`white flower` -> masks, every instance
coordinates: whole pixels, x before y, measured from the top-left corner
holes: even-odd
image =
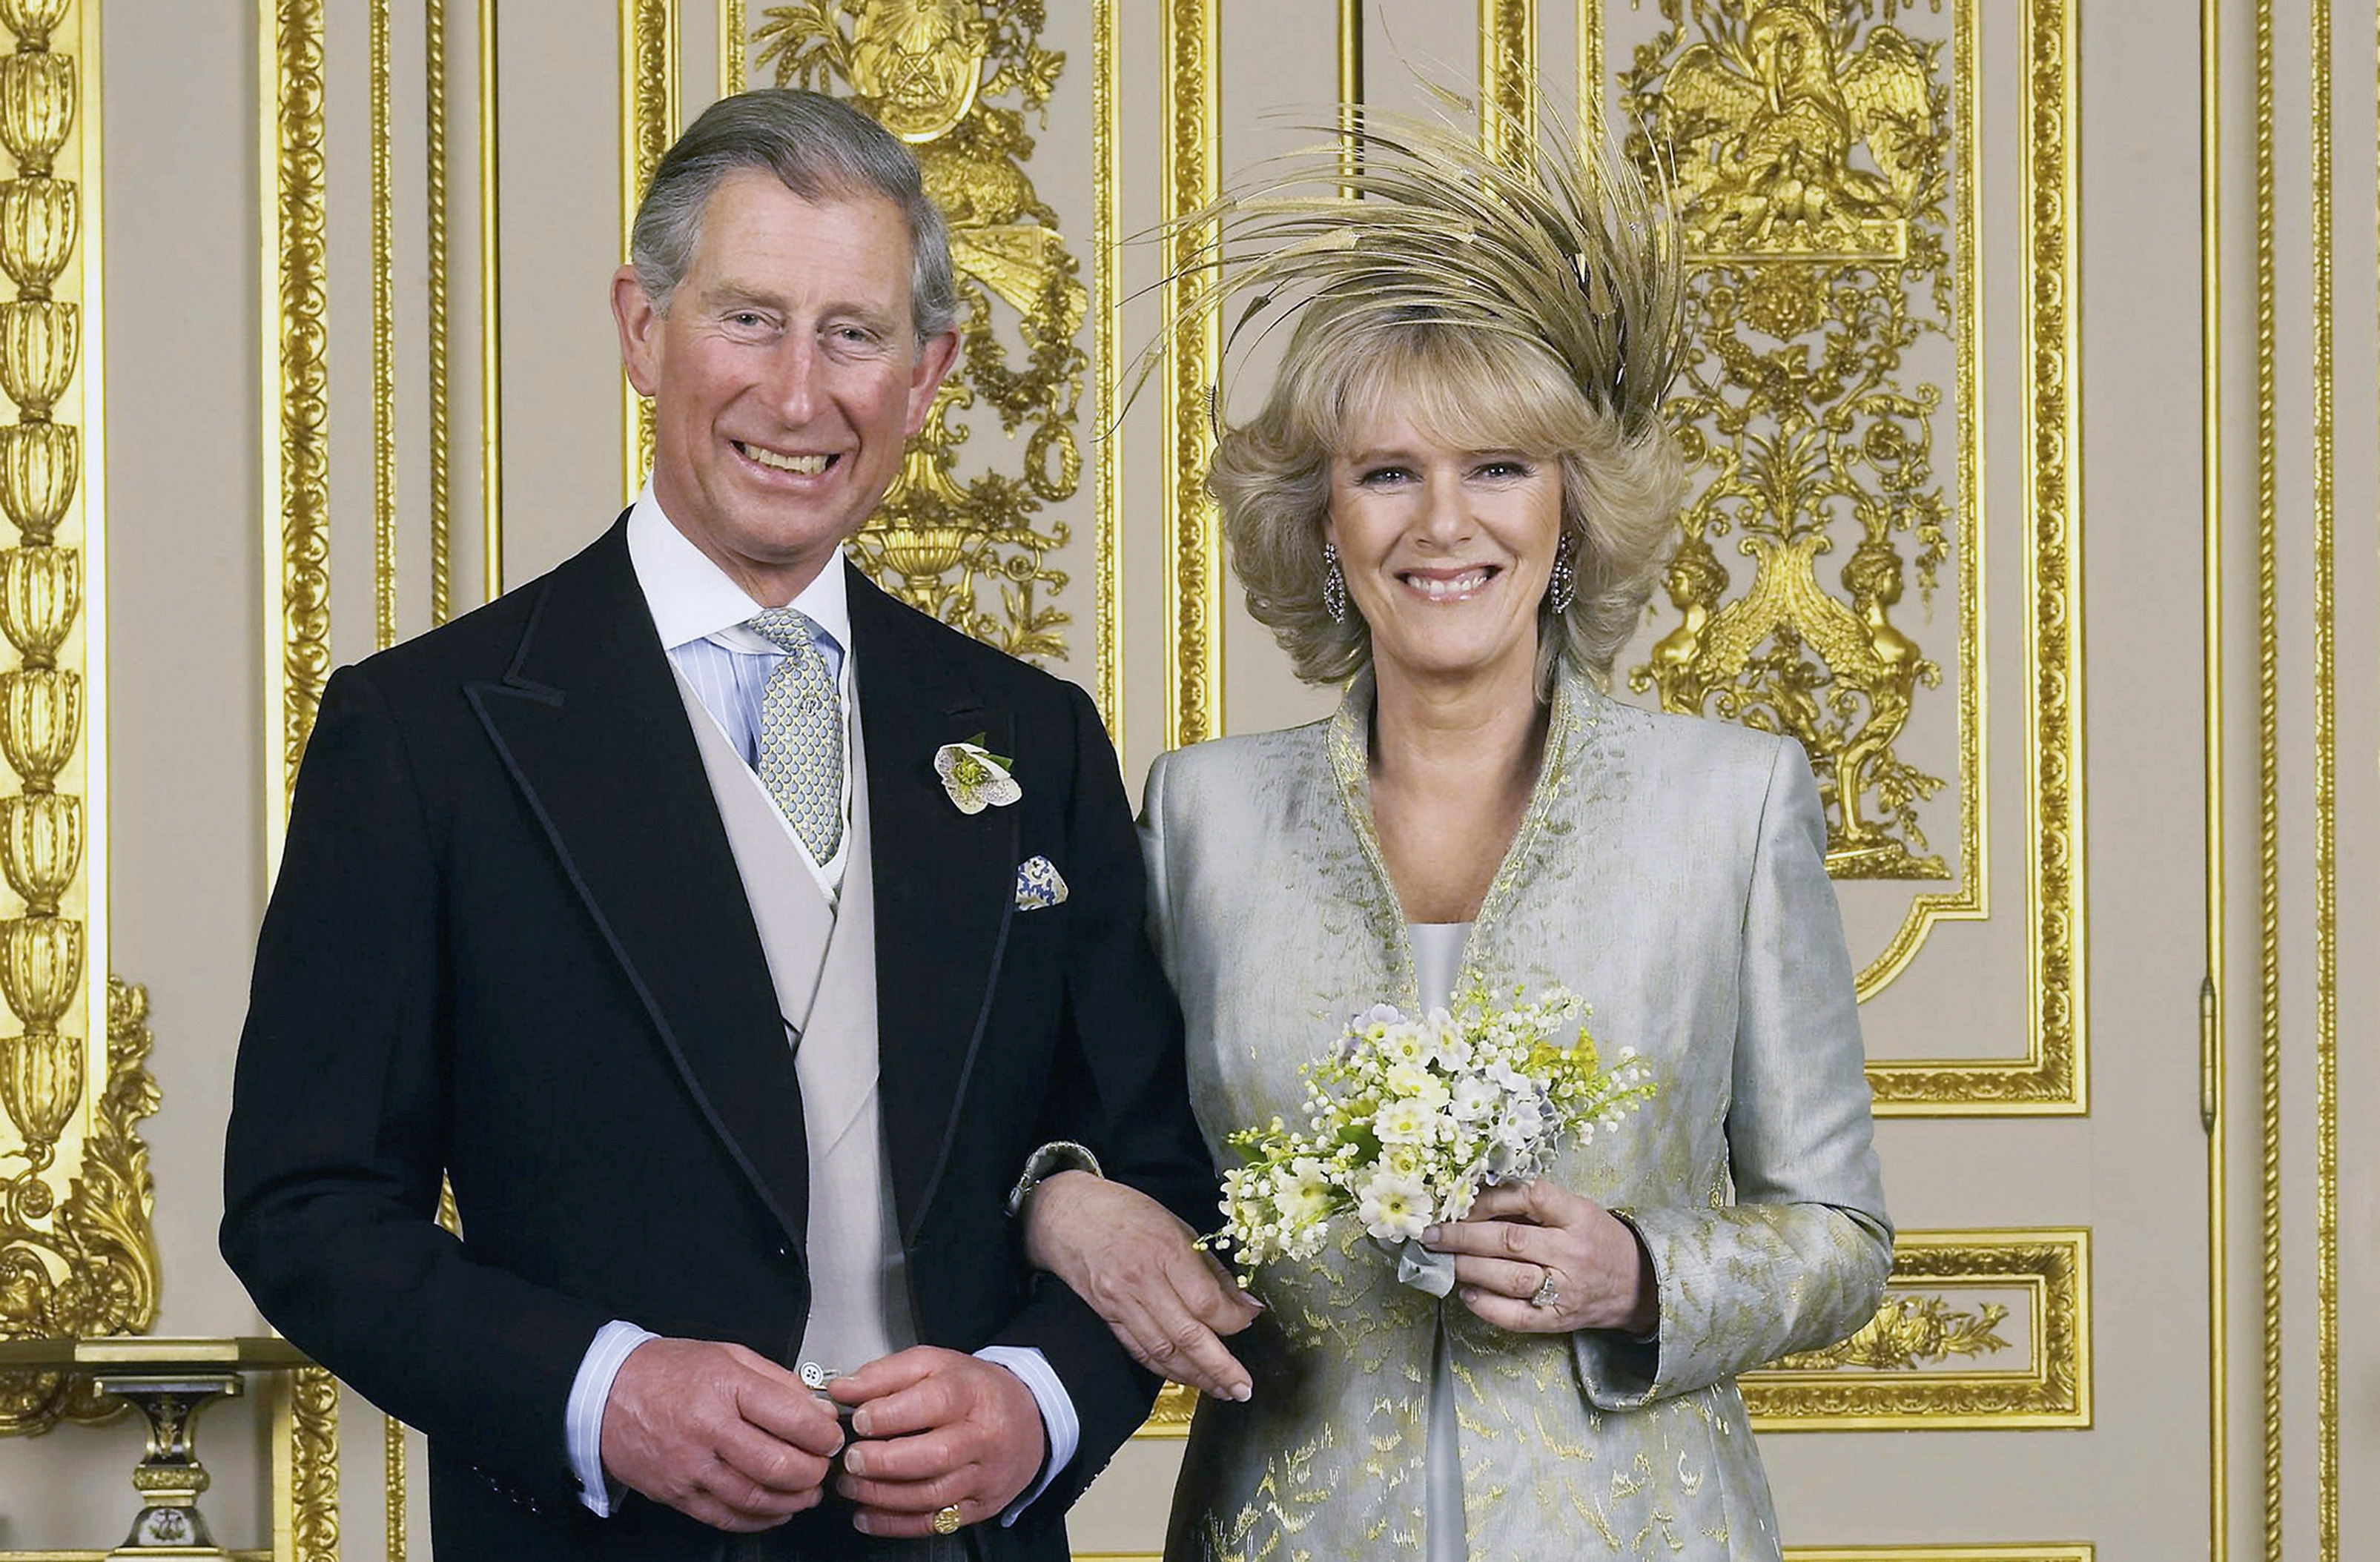
[[[1420,1178],[1402,1178],[1390,1170],[1376,1175],[1363,1191],[1358,1210],[1369,1236],[1390,1242],[1417,1239],[1430,1222],[1431,1205],[1426,1186]]]
[[[1274,1199],[1283,1217],[1293,1231],[1321,1222],[1327,1217],[1334,1190],[1322,1162],[1310,1156],[1298,1157],[1276,1174]]]
[[[1390,1101],[1380,1108],[1375,1120],[1375,1130],[1383,1144],[1408,1143],[1426,1143],[1434,1138],[1439,1120],[1435,1110],[1416,1100],[1405,1098]]]
[[[1463,1076],[1456,1081],[1451,1091],[1451,1115],[1461,1122],[1475,1122],[1489,1115],[1501,1098],[1501,1093],[1497,1084],[1476,1074]]]
[[[974,742],[945,744],[934,754],[934,768],[953,805],[964,814],[975,815],[988,806],[1006,806],[1019,801],[1023,792],[1000,758]]]

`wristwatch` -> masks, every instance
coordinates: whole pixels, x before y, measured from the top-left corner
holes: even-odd
[[[1028,1156],[1024,1171],[1008,1194],[1004,1207],[1012,1219],[1021,1212],[1027,1198],[1043,1181],[1064,1170],[1081,1170],[1098,1178],[1103,1175],[1098,1157],[1089,1148],[1078,1143],[1061,1141],[1041,1145]]]

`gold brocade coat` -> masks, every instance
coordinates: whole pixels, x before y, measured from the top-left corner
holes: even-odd
[[[1785,1353],[1834,1342],[1871,1317],[1890,1267],[1891,1229],[1881,1194],[1851,966],[1824,858],[1824,817],[1804,756],[1791,741],[1715,721],[1637,711],[1569,676],[1556,689],[1539,781],[1468,937],[1462,971],[1497,989],[1567,985],[1594,1007],[1588,1028],[1607,1056],[1628,1045],[1647,1057],[1659,1091],[1620,1127],[1557,1155],[1552,1180],[1626,1215],[1653,1257],[1661,1320],[1655,1343],[1601,1332],[1516,1336],[1394,1281],[1391,1262],[1351,1227],[1317,1261],[1266,1266],[1254,1282],[1269,1311],[1235,1343],[1257,1380],[1250,1403],[1201,1402],[1177,1488],[1167,1554],[1173,1562],[1273,1562],[1423,1555],[1426,1447],[1436,1322],[1445,1320],[1457,1407],[1466,1540],[1474,1558],[1777,1558],[1781,1543],[1735,1374]],[[1413,951],[1370,820],[1366,745],[1372,689],[1359,678],[1335,718],[1305,727],[1212,742],[1161,757],[1148,776],[1142,823],[1156,943],[1185,1011],[1192,1103],[1216,1156],[1235,1128],[1305,1115],[1298,1067],[1326,1050],[1350,1015],[1381,1000],[1417,1006]]]

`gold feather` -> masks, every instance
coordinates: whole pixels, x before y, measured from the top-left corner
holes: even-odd
[[[1305,306],[1326,300],[1335,315],[1439,319],[1538,341],[1564,365],[1592,404],[1615,418],[1631,437],[1656,418],[1685,350],[1682,260],[1674,213],[1607,134],[1571,132],[1550,104],[1540,102],[1538,123],[1548,127],[1524,167],[1497,157],[1457,115],[1472,113],[1464,99],[1433,87],[1449,115],[1440,120],[1383,114],[1350,103],[1333,127],[1302,126],[1330,139],[1254,165],[1235,188],[1165,229],[1206,239],[1175,274],[1191,283],[1182,311],[1139,357],[1127,403],[1155,369],[1177,329],[1241,294],[1249,296],[1223,345],[1227,365],[1250,325],[1268,316],[1264,335]]]

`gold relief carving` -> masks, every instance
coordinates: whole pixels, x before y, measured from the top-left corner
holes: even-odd
[[[36,1174],[49,1149],[30,1142],[20,1153],[37,1165],[0,1189],[0,1338],[69,1338],[144,1332],[155,1320],[159,1269],[151,1224],[153,1187],[146,1149],[134,1126],[158,1108],[158,1090],[145,1065],[152,1045],[145,989],[110,978],[105,1084],[65,1198],[54,1204],[48,1184]],[[41,1433],[63,1419],[95,1422],[117,1413],[121,1404],[99,1393],[89,1377],[48,1373],[0,1373],[0,1433]],[[9,1120],[26,1129],[18,1096],[24,1047],[11,1044],[1,1058]],[[67,1109],[81,1106],[79,1084]]]
[[[913,147],[929,191],[948,217],[962,307],[962,361],[942,387],[882,504],[854,545],[870,576],[916,607],[1011,654],[1035,660],[1064,657],[1067,613],[1050,601],[1068,583],[1048,556],[1068,543],[1070,527],[1042,512],[1078,490],[1082,463],[1075,430],[1087,357],[1075,343],[1088,305],[1075,259],[1025,169],[1036,146],[1026,119],[1038,113],[1043,125],[1065,57],[1038,44],[1047,17],[1041,0],[823,0],[768,8],[753,33],[757,65],[783,86],[842,90]],[[1004,435],[1025,435],[1020,470],[960,478],[958,454],[974,431],[953,417],[967,406],[994,413]],[[1014,366],[994,316],[995,299],[1013,312],[1024,362]]]
[[[272,122],[264,127],[265,260],[277,305],[265,315],[262,460],[270,508],[265,520],[267,709],[277,713],[266,750],[267,873],[277,866],[288,797],[330,668],[328,467],[328,354],[324,90],[324,0],[261,0],[263,79],[272,83]]]
[[[1168,1382],[1161,1388],[1150,1413],[1135,1435],[1141,1436],[1179,1438],[1186,1435],[1197,1401],[1197,1391],[1183,1385]]]
[[[275,1462],[275,1555],[292,1558],[292,1562],[337,1562],[339,1546],[338,1447],[338,1384],[325,1369],[308,1366],[289,1374],[285,1430],[275,1441],[285,1453]]]
[[[1119,357],[1119,251],[1122,225],[1120,106],[1122,79],[1116,0],[1093,0],[1093,291],[1095,301],[1093,348],[1101,436],[1096,441],[1094,457],[1097,496],[1096,641],[1093,695],[1112,745],[1120,755],[1125,746],[1122,653],[1123,645],[1121,429],[1118,424]]]
[[[1897,1241],[1893,1277],[1877,1319],[1841,1346],[1789,1357],[1741,1377],[1742,1389],[1757,1431],[2085,1427],[2091,1424],[2089,1232],[2082,1228],[2034,1230],[1901,1232]],[[1941,1293],[1962,1289],[2023,1292],[2030,1349],[2022,1363],[1986,1364],[2012,1348],[1997,1332],[2008,1313],[1993,1303],[1967,1313],[1948,1304]]]
[[[1950,552],[1949,503],[1933,471],[1937,385],[1911,383],[1903,360],[1925,337],[1949,335],[1953,309],[1969,304],[1952,289],[1948,219],[1950,89],[1937,79],[1938,42],[1915,41],[1876,17],[1875,0],[1731,0],[1709,6],[1661,0],[1669,27],[1639,50],[1622,80],[1630,111],[1651,128],[1639,157],[1671,167],[1694,278],[1696,351],[1670,409],[1691,463],[1706,474],[1682,519],[1682,541],[1667,583],[1681,621],[1629,680],[1675,711],[1709,712],[1797,737],[1810,756],[1828,813],[1828,870],[1839,878],[1940,879],[1952,870],[1928,850],[1919,811],[1944,784],[1896,751],[1920,686],[1938,686],[1941,670],[1891,618],[1912,569],[1928,601]],[[1711,542],[1730,533],[1755,567],[1750,586],[1736,595]],[[1838,597],[1819,583],[1817,561],[1852,536]]]
[[[1939,1295],[1888,1296],[1874,1317],[1851,1337],[1823,1350],[1792,1353],[1773,1362],[1774,1371],[1823,1371],[1850,1367],[1871,1371],[1912,1371],[1954,1358],[1980,1358],[2010,1349],[1997,1328],[2009,1315],[2006,1305],[1986,1302],[1973,1311],[1961,1310]]]

